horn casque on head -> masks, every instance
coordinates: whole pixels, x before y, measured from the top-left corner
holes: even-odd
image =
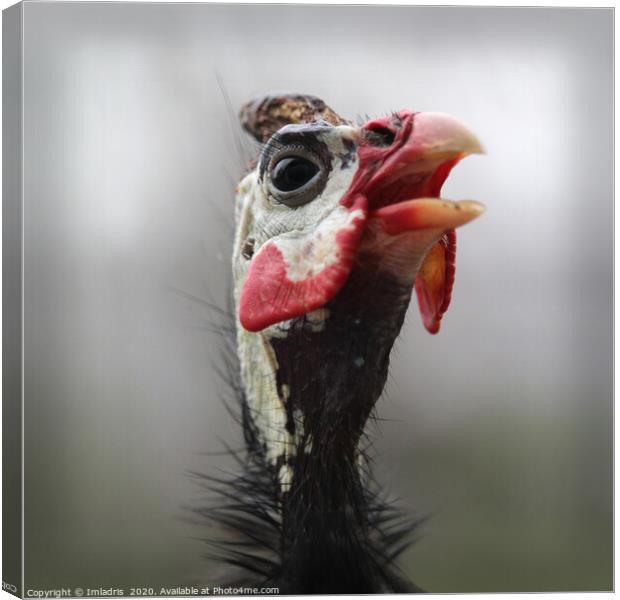
[[[253,99],[244,105],[241,110],[239,116],[242,127],[258,141],[263,144],[277,131],[285,125],[309,123],[322,120],[334,125],[350,125],[351,122],[341,117],[322,100],[312,95],[294,94],[271,94]]]

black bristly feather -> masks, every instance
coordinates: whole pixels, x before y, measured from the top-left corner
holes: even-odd
[[[212,306],[219,322],[211,326],[221,337],[221,364],[218,371],[230,392],[230,397],[223,400],[228,412],[240,424],[245,446],[242,450],[226,449],[236,464],[237,472],[219,476],[191,473],[209,492],[210,499],[206,505],[192,509],[193,513],[220,532],[205,540],[209,549],[207,556],[230,567],[215,584],[251,587],[277,587],[281,593],[376,593],[421,591],[401,573],[395,562],[414,540],[414,534],[421,521],[409,517],[389,499],[373,476],[370,459],[365,448],[360,450],[361,460],[339,460],[328,466],[325,455],[305,452],[308,448],[300,447],[293,462],[294,483],[292,492],[282,494],[275,468],[268,461],[243,390],[235,347],[235,328],[231,302],[228,311]],[[363,424],[355,443],[363,443],[365,436]],[[301,319],[294,325],[303,330],[305,320]],[[308,444],[307,437],[302,435],[300,446]],[[374,402],[368,409],[367,417],[373,413]],[[303,344],[300,351],[305,352],[309,347]],[[295,374],[282,372],[281,377]],[[320,387],[330,384],[323,380]]]

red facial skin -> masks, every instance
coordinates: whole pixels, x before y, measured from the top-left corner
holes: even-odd
[[[416,113],[404,110],[389,117],[369,121],[362,127],[358,150],[359,165],[349,188],[340,202],[352,211],[359,209],[361,216],[337,233],[335,242],[338,262],[325,268],[315,276],[299,281],[292,281],[288,278],[284,257],[275,243],[267,242],[252,260],[240,297],[239,314],[241,325],[248,331],[259,331],[270,325],[299,316],[323,306],[337,294],[345,283],[353,265],[368,218],[373,218],[373,212],[381,220],[383,231],[392,235],[415,229],[415,212],[398,202],[424,197],[438,197],[442,186],[450,171],[460,158],[447,160],[432,171],[424,171],[420,166],[425,157],[425,147],[414,134]],[[437,275],[436,268],[431,281],[421,278],[415,284],[424,323],[430,333],[437,333],[442,316],[449,304],[454,275],[454,265],[456,238],[454,230],[450,230],[441,240],[444,250],[439,267],[445,271]],[[385,145],[378,145],[367,132],[381,132],[386,136]]]
[[[299,281],[291,281],[288,277],[284,258],[276,244],[268,242],[253,259],[240,297],[239,310],[240,322],[245,329],[253,332],[260,331],[270,325],[299,316],[322,307],[340,290],[346,281],[354,262],[366,222],[367,212],[367,201],[362,195],[352,200],[350,210],[360,209],[360,217],[353,220],[348,228],[343,228],[337,232],[335,243],[339,257],[339,261],[327,267],[315,276]]]
[[[392,207],[403,200],[424,197],[439,197],[441,188],[451,170],[459,161],[460,157],[447,160],[431,172],[414,171],[425,158],[425,148],[415,136],[415,112],[404,110],[392,116],[371,120],[361,127],[362,132],[384,131],[389,132],[394,136],[394,141],[388,146],[379,146],[372,144],[368,138],[362,137],[358,148],[359,166],[349,189],[340,202],[347,207],[356,195],[362,194],[368,199],[371,216],[373,211],[389,205]]]

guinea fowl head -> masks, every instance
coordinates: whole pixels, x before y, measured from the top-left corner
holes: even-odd
[[[440,197],[441,187],[454,165],[469,154],[483,152],[480,143],[470,130],[449,115],[405,110],[355,126],[340,117],[320,100],[311,96],[285,95],[263,97],[244,106],[241,115],[242,124],[262,145],[256,167],[238,184],[236,206],[236,236],[233,260],[239,348],[244,385],[252,413],[283,484],[291,486],[296,475],[291,464],[300,451],[346,456],[352,462],[364,424],[384,386],[390,350],[401,327],[413,288],[416,292],[425,327],[435,334],[450,301],[454,275],[455,229],[480,215],[484,208],[474,201],[451,202]]]
[[[401,541],[408,531],[366,486],[368,479],[360,438],[386,382],[390,351],[399,332],[414,288],[425,327],[435,334],[450,301],[454,276],[455,228],[480,215],[483,206],[473,201],[451,202],[440,198],[441,186],[456,163],[468,154],[481,152],[480,143],[468,129],[449,115],[403,110],[355,127],[314,96],[272,95],[248,103],[241,111],[242,124],[262,145],[254,167],[237,186],[236,227],[233,263],[238,352],[244,396],[243,424],[251,458],[268,480],[265,504],[258,512],[277,530],[277,539],[266,544],[281,557],[274,564],[251,560],[248,568],[279,584],[281,593],[409,591],[394,570],[393,559],[406,545]],[[249,539],[257,539],[252,524]]]

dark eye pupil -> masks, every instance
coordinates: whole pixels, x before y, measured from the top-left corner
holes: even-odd
[[[310,181],[319,172],[319,167],[312,162],[306,159],[298,157],[288,157],[279,161],[275,167],[272,174],[272,181],[274,186],[279,190],[284,192],[293,191],[301,187]]]

